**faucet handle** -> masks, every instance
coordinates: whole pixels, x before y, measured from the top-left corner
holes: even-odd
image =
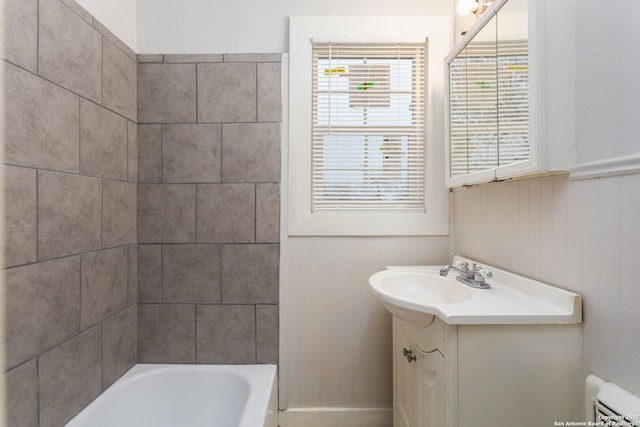
[[[460,261],[459,260],[458,265],[462,270],[467,271],[469,270],[469,263],[465,261]]]
[[[494,277],[493,276],[493,274],[488,270],[487,270],[483,267],[478,267],[474,265],[475,279],[478,281],[482,282],[486,279]]]

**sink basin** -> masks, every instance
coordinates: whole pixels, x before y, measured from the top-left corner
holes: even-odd
[[[436,315],[448,324],[564,324],[582,323],[581,297],[577,294],[522,276],[492,266],[476,264],[484,269],[492,273],[489,290],[472,288],[456,280],[457,273],[450,271],[448,277],[439,276],[440,266],[390,267],[372,275],[369,279],[370,288],[387,310],[397,317],[416,324],[428,325]],[[463,262],[473,266],[477,261],[455,256],[452,265],[459,265]]]
[[[379,272],[370,277],[369,282],[373,291],[391,313],[407,321],[415,323],[430,323],[434,314],[438,314],[434,311],[425,310],[425,308],[458,303],[468,300],[471,296],[470,288],[454,279],[442,277],[429,271],[393,269]]]

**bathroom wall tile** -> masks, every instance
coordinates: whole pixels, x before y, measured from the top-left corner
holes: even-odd
[[[120,49],[108,40],[103,39],[103,105],[108,108],[119,113],[133,121],[137,121],[137,65],[134,59],[132,59]]]
[[[223,54],[170,54],[168,55],[164,55],[164,63],[208,63],[223,62]]]
[[[280,182],[280,124],[270,123],[255,123],[253,124],[223,124],[222,129],[222,182]]]
[[[127,144],[128,124],[127,120],[108,110],[86,100],[80,100],[80,127],[81,161],[80,172],[85,175],[96,176],[123,180],[127,179],[127,167],[128,152]]]
[[[189,123],[196,122],[196,64],[165,64],[143,63],[138,65],[138,123]]]
[[[212,64],[198,64],[198,122],[252,122],[256,120],[256,64],[250,63],[234,64],[220,63]]]
[[[140,304],[151,303],[162,303],[162,245],[138,245],[138,301]]]
[[[59,427],[67,422],[101,393],[102,389],[101,325],[98,325],[65,342],[40,356],[39,365],[40,407],[40,427]]]
[[[281,105],[281,91],[282,65],[279,63],[257,63],[258,101],[257,107],[258,111],[258,122],[279,122],[282,120]]]
[[[102,386],[103,390],[107,388],[136,363],[137,359],[137,307],[133,306],[106,320],[103,324],[103,340],[102,344],[103,372],[103,382]]]
[[[198,305],[196,309],[197,313],[197,363],[238,364],[251,364],[256,362],[255,333],[255,307],[251,305]]]
[[[251,243],[255,241],[255,184],[202,184],[197,187],[197,241],[205,243]]]
[[[162,126],[162,176],[163,182],[169,183],[192,182],[220,182],[220,174],[221,129],[219,124],[168,124]]]
[[[164,59],[164,55],[160,54],[137,54],[137,62],[140,63],[162,63]]]
[[[143,183],[159,183],[162,179],[162,168],[161,164],[162,160],[161,125],[138,125],[137,141],[138,143],[138,182]]]
[[[37,214],[36,171],[32,169],[4,166],[4,170],[6,235],[5,240],[5,266],[9,267],[34,262],[37,256]]]
[[[278,304],[279,264],[279,245],[271,244],[257,244],[255,245],[224,245],[222,252],[222,303],[239,303]]]
[[[118,248],[88,253],[81,256],[81,308],[80,325],[81,329],[85,329],[126,308],[127,304],[128,283],[127,268],[128,256],[126,246]]]
[[[99,33],[103,35],[105,39],[112,43],[112,44],[126,55],[133,61],[137,61],[137,56],[135,52],[125,43],[108,29],[107,27],[94,17],[93,20],[93,26]]]
[[[92,25],[93,23],[93,16],[83,7],[75,0],[60,0],[75,13],[88,23]]]
[[[224,54],[224,62],[282,62],[282,53],[233,53],[231,54]]]
[[[3,55],[5,59],[22,67],[33,72],[37,72],[37,66],[38,56],[37,52],[38,16],[38,0],[13,0],[4,3],[4,50]]]
[[[138,279],[138,245],[131,245],[127,247],[127,255],[128,265],[127,263],[128,281],[127,306],[137,305],[138,301],[138,287],[137,283]]]
[[[7,367],[12,367],[78,333],[79,328],[80,274],[80,263],[78,258],[66,258],[66,259],[44,262],[6,270]]]
[[[180,245],[164,245],[162,266],[163,272],[163,287],[164,295],[163,302],[168,303],[219,303],[221,298],[220,277],[220,247],[216,245],[199,245],[184,244]]]
[[[275,183],[260,183],[256,185],[256,242],[261,243],[278,243],[280,238],[280,203],[279,184]]]
[[[138,189],[138,243],[195,243],[195,185],[185,184],[139,184]]]
[[[102,200],[100,179],[80,176],[39,171],[38,192],[38,230],[39,260],[80,253],[101,248],[101,206]]]
[[[128,124],[128,167],[127,180],[130,182],[137,182],[138,166],[138,145],[137,141],[138,135],[138,127],[135,122],[129,121]]]
[[[36,358],[29,361],[11,370],[6,373],[7,401],[7,427],[38,427],[38,396],[37,369]]]
[[[78,136],[79,116],[78,107],[79,97],[61,88],[10,64],[5,64],[5,148],[5,162],[9,164],[70,172],[78,172],[79,168]]]
[[[257,363],[278,363],[279,345],[279,310],[277,305],[258,305],[256,308],[256,327],[257,359]]]
[[[195,363],[196,359],[195,348],[195,306],[188,304],[167,304],[153,305],[143,304],[138,307],[138,362],[143,363]]]
[[[103,247],[105,248],[129,244],[136,242],[137,204],[137,184],[104,179],[103,182]]]
[[[100,102],[102,89],[102,49],[101,36],[95,29],[58,0],[39,0],[39,69],[42,76],[93,101]]]

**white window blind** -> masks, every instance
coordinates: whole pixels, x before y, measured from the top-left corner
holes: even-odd
[[[359,209],[424,209],[424,65],[425,43],[314,43],[312,49],[313,61],[312,192],[312,210]]]
[[[526,40],[502,41],[496,42],[472,42],[450,65],[450,142],[451,146],[450,165],[450,176],[458,176],[509,164],[529,158],[529,107],[528,48]]]

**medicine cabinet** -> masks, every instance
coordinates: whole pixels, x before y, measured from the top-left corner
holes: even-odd
[[[574,0],[497,0],[480,18],[446,59],[446,95],[445,99],[447,151],[446,162],[447,186],[452,187],[513,178],[521,176],[557,173],[567,171],[573,158],[574,62]]]

